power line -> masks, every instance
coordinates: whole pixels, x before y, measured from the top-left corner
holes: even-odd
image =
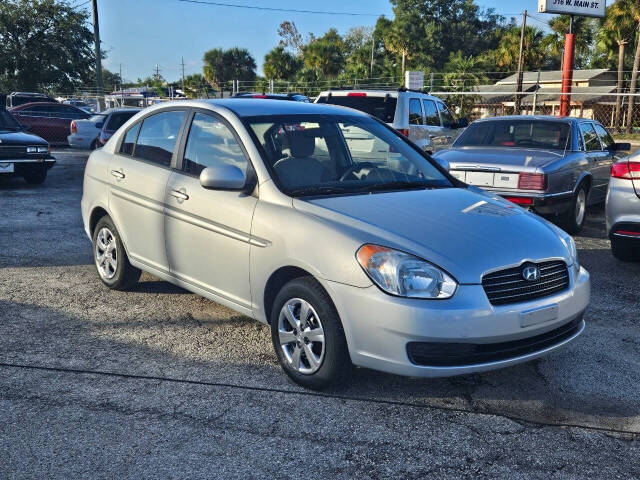
[[[216,2],[201,0],[177,0],[185,3],[189,3],[236,8],[251,9],[255,10],[270,11],[293,13],[320,14],[325,15],[336,15],[359,16],[373,16],[377,17],[383,14],[347,12],[325,11],[291,9],[272,7],[265,7],[249,5],[244,5],[228,3]]]

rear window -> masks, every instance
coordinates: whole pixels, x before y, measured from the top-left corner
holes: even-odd
[[[104,129],[110,131],[115,131],[119,128],[138,112],[136,111],[132,111],[130,112],[120,112],[111,114],[111,115]]]
[[[355,109],[374,116],[382,120],[387,123],[393,123],[394,119],[397,102],[396,98],[389,96],[382,97],[376,96],[342,96],[333,95],[329,96],[323,96],[319,97],[317,103],[324,103],[348,107]]]
[[[101,114],[96,114],[89,118],[88,121],[95,124],[96,123],[98,123],[103,122],[106,116],[107,115]]]
[[[471,124],[458,138],[454,143],[454,147],[504,147],[550,149],[564,149],[568,147],[570,125],[566,123],[553,121],[527,120],[498,120],[494,121],[484,121]]]

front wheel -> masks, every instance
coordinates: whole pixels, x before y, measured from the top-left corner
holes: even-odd
[[[42,184],[45,180],[47,176],[47,168],[44,166],[35,166],[33,167],[29,167],[24,171],[23,176],[24,180],[29,184],[33,185],[37,185]]]
[[[341,321],[329,296],[319,283],[311,277],[304,277],[293,280],[285,285],[277,295],[271,314],[271,326],[272,340],[277,357],[285,373],[294,381],[300,385],[312,389],[321,389],[342,384],[351,372],[352,366]]]
[[[583,229],[587,214],[587,199],[588,191],[587,186],[583,183],[578,188],[572,198],[569,209],[560,217],[560,224],[568,233],[573,235],[578,233]]]

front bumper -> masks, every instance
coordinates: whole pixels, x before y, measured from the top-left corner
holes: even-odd
[[[4,165],[11,164],[13,165],[13,171],[9,173],[19,174],[26,169],[36,166],[44,165],[48,169],[54,166],[56,162],[55,158],[49,155],[50,156],[39,158],[26,158],[12,159],[4,158],[0,159],[0,164]],[[4,169],[0,168],[0,172],[2,174]]]
[[[577,273],[570,269],[570,288],[555,295],[517,304],[494,306],[490,304],[481,285],[461,285],[453,298],[446,300],[422,300],[393,297],[382,292],[377,287],[359,288],[331,282],[328,286],[342,320],[352,361],[356,365],[396,374],[417,377],[440,377],[492,370],[512,365],[543,356],[576,338],[585,329],[581,318],[590,298],[590,279],[587,271],[582,268]],[[504,344],[542,335],[575,321],[577,328],[569,336],[559,337],[557,343],[540,344],[540,348],[523,354],[494,361],[446,366],[419,365],[411,361],[407,352],[407,345],[412,342],[431,343]],[[521,313],[557,305],[557,314],[554,320],[523,327]]]

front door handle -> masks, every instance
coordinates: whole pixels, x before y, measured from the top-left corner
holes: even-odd
[[[170,194],[177,199],[178,199],[179,202],[184,201],[189,199],[189,196],[184,192],[176,190],[171,190]]]
[[[119,179],[121,179],[125,178],[125,176],[124,172],[117,170],[111,170],[111,175]]]

